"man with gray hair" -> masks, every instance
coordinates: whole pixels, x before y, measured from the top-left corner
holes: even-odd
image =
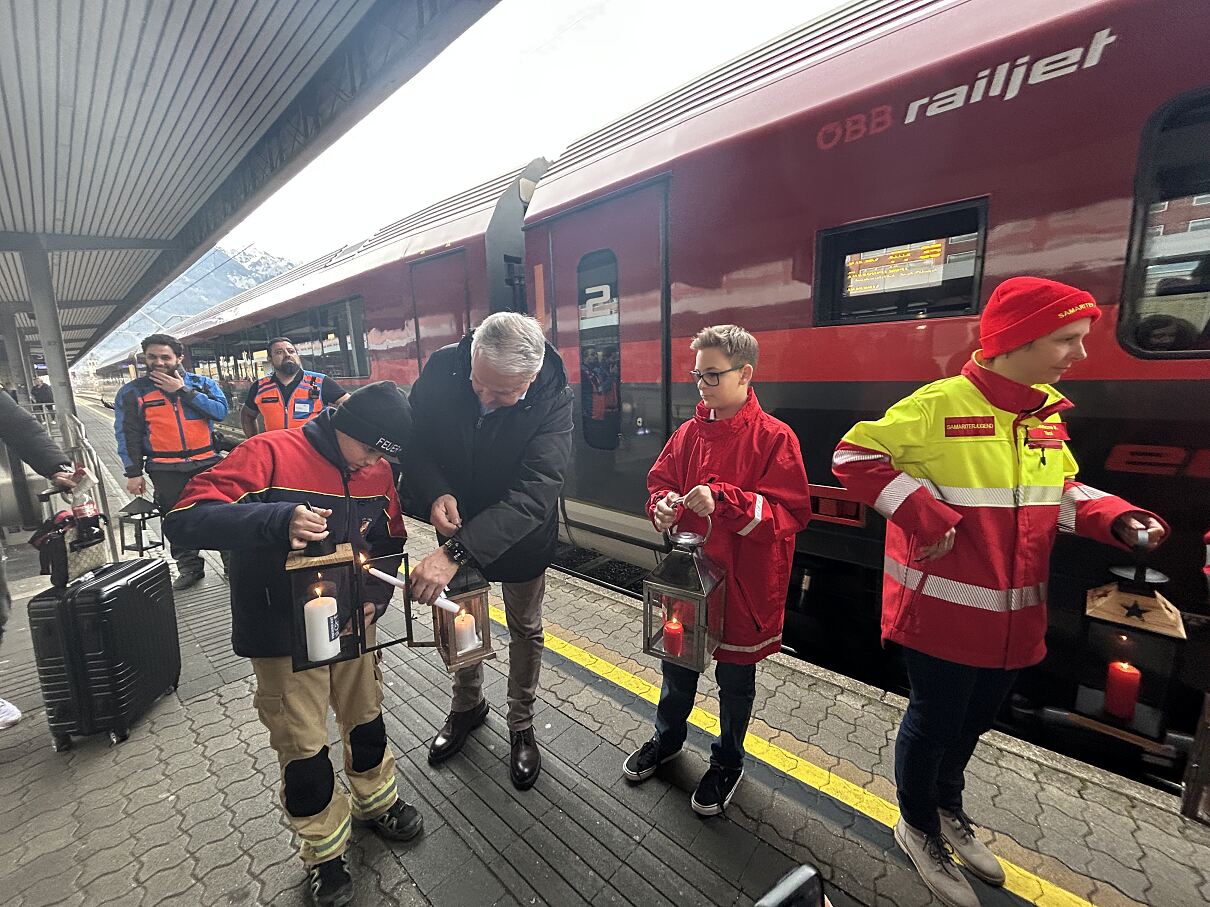
[[[410,449],[402,460],[410,510],[428,516],[443,545],[416,565],[411,574],[413,598],[425,603],[435,600],[462,564],[473,563],[488,580],[501,582],[510,639],[507,719],[511,741],[510,777],[517,789],[531,788],[540,773],[541,760],[532,725],[544,641],[541,614],[546,569],[553,557],[557,538],[557,507],[572,449],[572,395],[562,360],[535,319],[514,312],[494,313],[461,342],[433,352],[410,393],[415,422]],[[455,673],[451,712],[430,746],[429,763],[442,762],[460,751],[471,731],[485,721],[488,707],[482,692],[482,664]]]

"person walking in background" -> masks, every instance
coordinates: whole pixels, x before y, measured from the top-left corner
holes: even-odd
[[[36,419],[6,393],[0,395],[0,439],[23,461],[61,490],[70,490],[75,486],[73,466],[69,457],[64,453]],[[7,584],[2,548],[0,548],[0,644],[3,639],[4,631],[11,608],[11,599]],[[15,725],[21,718],[21,711],[6,699],[0,699],[0,730]]]
[[[151,479],[157,504],[164,515],[175,506],[188,480],[220,460],[215,445],[214,426],[226,417],[228,409],[225,395],[211,378],[185,371],[182,364],[183,345],[173,336],[156,333],[142,340],[146,374],[122,386],[114,398],[116,446],[124,467],[128,494],[141,495],[147,490],[143,472]],[[172,587],[178,591],[193,586],[204,577],[204,562],[198,551],[172,545],[172,553],[180,572]]]
[[[48,376],[41,376],[36,379],[32,393],[33,402],[45,405],[52,405],[54,402],[54,393]]]
[[[507,718],[511,742],[510,779],[517,789],[530,789],[540,775],[541,757],[532,726],[544,641],[541,606],[545,588],[545,572],[556,550],[558,500],[571,455],[573,398],[562,361],[534,318],[504,311],[489,316],[471,335],[432,354],[410,393],[416,427],[402,473],[413,507],[429,516],[443,545],[412,568],[413,598],[428,604],[441,593],[463,563],[473,562],[488,580],[501,582],[510,640]],[[442,762],[460,751],[471,731],[485,721],[489,708],[482,692],[483,668],[478,664],[455,673],[451,712],[429,747],[429,763]]]
[[[744,773],[744,741],[755,701],[757,663],[780,650],[786,597],[796,535],[811,518],[810,490],[797,438],[788,426],[764,412],[751,385],[758,356],[758,343],[749,332],[731,324],[703,328],[691,343],[697,361],[692,374],[701,397],[694,416],[674,433],[649,473],[647,511],[657,530],[665,531],[678,521],[682,528],[708,536],[705,553],[727,573],[723,636],[714,654],[719,692],[721,734],[712,747],[710,765],[691,798],[692,809],[703,816],[719,815],[730,802]],[[622,774],[632,782],[642,782],[682,752],[700,674],[667,660],[661,661],[663,679],[653,737],[624,761]]]
[[[303,370],[297,349],[287,337],[277,337],[269,342],[268,350],[273,372],[253,383],[249,390],[241,412],[241,423],[245,436],[250,438],[259,432],[258,417],[264,426],[264,431],[301,427],[320,413],[325,406],[339,405],[349,396],[334,379],[322,373]]]
[[[953,859],[954,851],[972,873],[993,886],[1005,883],[1004,869],[977,836],[963,805],[964,771],[981,734],[989,730],[1019,671],[1043,660],[1047,625],[1046,591],[1051,551],[1057,532],[1076,534],[1121,547],[1159,545],[1168,529],[1155,515],[1075,480],[1077,465],[1067,447],[1068,432],[1059,415],[1074,405],[1050,386],[1086,357],[1083,340],[1102,313],[1089,293],[1051,280],[1018,276],[998,285],[985,307],[979,324],[981,345],[959,375],[929,384],[892,406],[881,420],[857,423],[834,451],[833,471],[843,484],[887,519],[881,637],[903,647],[911,694],[896,740],[895,770],[901,816],[893,835],[934,894],[950,907],[977,907],[979,899]]]

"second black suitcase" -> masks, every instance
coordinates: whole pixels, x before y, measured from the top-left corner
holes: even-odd
[[[57,749],[69,748],[72,735],[87,735],[109,730],[113,743],[126,739],[132,723],[160,696],[178,686],[181,664],[176,616],[168,564],[162,559],[143,559],[105,565],[62,589],[49,589],[29,601],[29,623],[47,719]]]

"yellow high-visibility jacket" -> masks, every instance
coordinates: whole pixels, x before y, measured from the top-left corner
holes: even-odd
[[[970,666],[1012,669],[1033,665],[1044,658],[1047,623],[1046,592],[1050,555],[1057,532],[1075,533],[1124,548],[1111,531],[1115,520],[1126,513],[1147,513],[1119,498],[1075,481],[1077,465],[1067,446],[1067,432],[1059,414],[1073,405],[1050,386],[1027,387],[1002,377],[979,364],[976,355],[958,376],[928,384],[893,406],[881,420],[858,423],[844,436],[833,457],[833,471],[843,484],[887,519],[881,637],[933,656]],[[920,549],[940,539],[957,526],[953,551],[936,560],[920,561]]]

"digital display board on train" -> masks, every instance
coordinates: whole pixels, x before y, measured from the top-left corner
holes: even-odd
[[[945,267],[947,239],[939,238],[897,247],[853,253],[845,257],[844,297],[854,297],[939,286],[943,279]]]

